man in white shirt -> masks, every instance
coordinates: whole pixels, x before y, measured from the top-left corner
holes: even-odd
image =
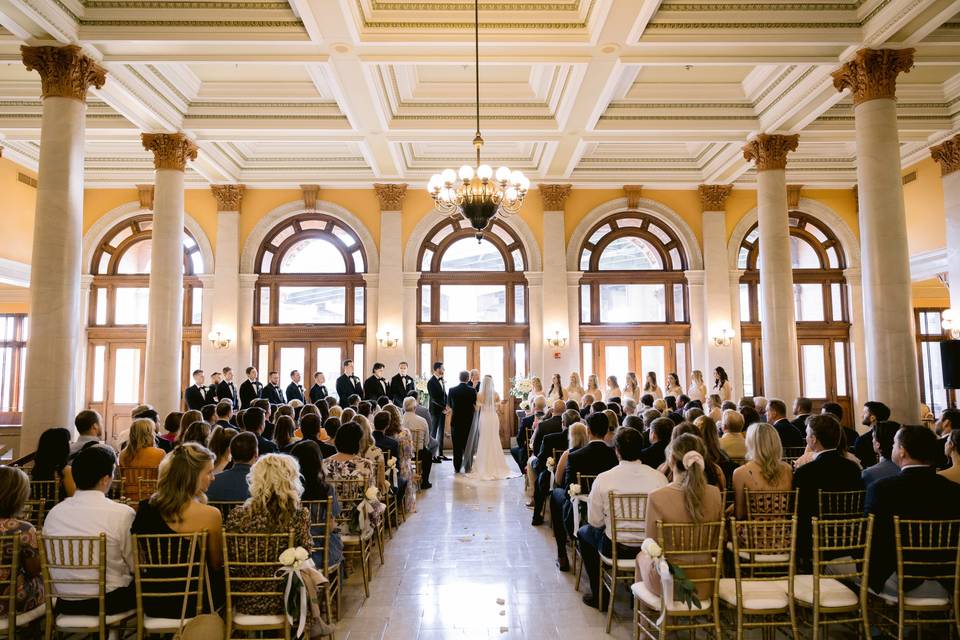
[[[47,537],[64,536],[98,536],[102,533],[106,535],[106,593],[105,606],[108,616],[136,609],[136,596],[132,573],[134,564],[130,529],[135,516],[134,510],[128,506],[111,501],[105,494],[112,484],[117,455],[109,447],[96,445],[82,450],[73,460],[72,471],[77,488],[75,494],[53,507],[45,519],[43,535]],[[56,613],[70,615],[98,615],[97,584],[61,584],[56,589],[58,597]],[[89,570],[50,569],[52,580],[89,579],[95,576]]]
[[[615,433],[614,446],[620,462],[617,466],[598,475],[592,485],[588,499],[587,524],[581,527],[577,533],[578,543],[584,566],[588,574],[592,591],[583,597],[584,604],[594,607],[598,607],[600,554],[611,558],[613,551],[612,542],[608,534],[612,529],[609,507],[609,494],[613,492],[627,494],[648,494],[668,484],[666,477],[658,471],[642,463],[640,459],[643,448],[642,436],[636,429],[620,427]],[[618,539],[618,557],[625,559],[636,558],[645,535],[624,532]],[[604,598],[605,603],[608,607],[610,598]]]

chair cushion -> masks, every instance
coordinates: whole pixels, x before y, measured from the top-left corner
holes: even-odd
[[[636,560],[633,558],[625,559],[621,558],[617,560],[618,570],[632,570],[635,566]],[[600,554],[600,558],[603,564],[607,566],[612,566],[613,562],[613,559]]]
[[[905,605],[913,607],[943,607],[950,604],[950,596],[938,582],[928,580],[906,593],[904,600]],[[890,605],[896,605],[898,601],[897,582],[896,574],[892,574],[886,582],[882,591],[878,594],[870,590],[873,594],[878,596]]]
[[[360,535],[352,534],[341,534],[341,540],[344,545],[350,544],[355,545],[359,544],[361,539]],[[363,536],[363,539],[369,541],[374,536],[374,532],[375,531],[371,530]]]
[[[280,626],[286,624],[286,619],[284,615],[256,615],[234,612],[233,619],[233,624],[238,627],[247,626],[251,627],[270,626]]]
[[[175,631],[179,629],[180,625],[180,618],[157,618],[144,615],[144,629],[151,631],[158,631],[171,629]],[[189,621],[193,618],[186,618],[184,624]]]
[[[834,578],[820,578],[819,580],[820,596],[819,605],[823,607],[846,607],[857,606],[859,602],[858,594]],[[812,605],[814,601],[814,595],[813,588],[814,584],[812,575],[795,575],[794,580],[794,598],[803,603]]]
[[[46,610],[46,604],[41,604],[41,605],[31,610],[17,614],[17,625],[18,627],[27,625],[45,614]],[[0,630],[5,630],[8,628],[9,620],[8,616],[0,617]]]
[[[654,610],[660,611],[661,607],[661,596],[656,595],[649,590],[643,582],[636,582],[630,587],[633,595]],[[668,611],[678,611],[685,612],[693,609],[702,610],[710,608],[711,600],[701,601],[700,607],[687,608],[689,607],[682,602],[674,600],[667,603]]]
[[[759,611],[784,609],[788,607],[787,580],[763,581],[746,579],[742,581],[743,606],[744,610],[755,610]],[[720,580],[718,594],[720,599],[732,606],[737,606],[736,578],[725,578]]]
[[[751,554],[740,550],[739,555],[741,560],[753,562],[781,563],[785,563],[789,561],[789,554],[754,554],[751,558]],[[733,543],[728,541],[726,544],[726,548],[731,552],[733,551]]]
[[[56,627],[63,629],[97,629],[99,622],[97,616],[75,615],[57,615],[55,622]],[[122,622],[136,614],[134,610],[106,616],[106,626],[112,626]]]

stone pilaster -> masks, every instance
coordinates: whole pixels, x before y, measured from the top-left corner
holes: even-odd
[[[389,330],[391,337],[399,338],[399,345],[390,348],[382,347],[377,343],[377,359],[385,364],[389,375],[395,372],[400,361],[415,363],[417,355],[416,346],[417,342],[415,328],[412,334],[407,334],[404,311],[402,224],[402,204],[407,188],[407,184],[373,184],[381,208],[379,292],[375,307],[368,308],[368,317],[376,315],[378,332],[383,337]]]
[[[565,227],[565,203],[571,191],[571,184],[540,184],[539,188],[544,204],[543,220],[544,224],[543,270],[540,306],[542,313],[542,337],[543,341],[558,334],[567,340],[565,346],[557,348],[543,344],[543,361],[535,363],[531,359],[531,367],[535,367],[548,377],[557,372],[566,380],[569,373],[579,368],[579,344],[570,339],[571,328],[569,322]],[[533,290],[529,290],[531,299],[529,312],[532,319]]]
[[[240,287],[239,258],[240,254],[239,233],[240,209],[246,186],[242,184],[222,184],[209,187],[217,203],[217,229],[210,309],[209,331],[218,331],[231,338],[230,347],[216,348],[207,339],[207,332],[203,336],[202,356],[203,366],[209,371],[220,370],[225,366],[231,366],[238,377],[247,366],[252,364],[248,357],[240,358],[239,324],[241,315],[254,313],[252,308],[240,308]]]
[[[946,219],[947,270],[950,296],[950,306],[954,309],[960,309],[960,134],[930,149],[931,155],[940,166]]]
[[[725,204],[732,190],[732,185],[714,185],[699,185],[698,190],[702,212],[704,269],[701,305],[703,309],[700,342],[695,342],[691,334],[692,369],[699,369],[705,373],[720,365],[732,375],[739,345],[716,346],[712,338],[725,329],[732,330],[731,303],[732,290],[729,283],[727,257]],[[692,309],[694,302],[694,291],[691,287],[690,294]],[[691,323],[695,320],[691,309]]]

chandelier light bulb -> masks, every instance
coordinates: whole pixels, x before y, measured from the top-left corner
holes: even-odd
[[[525,192],[529,190],[530,181],[527,177],[522,175],[520,182],[518,186],[521,192]]]
[[[480,180],[485,181],[489,180],[493,175],[493,170],[489,165],[483,164],[477,168],[477,176]]]
[[[459,177],[462,181],[466,182],[470,181],[473,177],[474,173],[473,168],[468,165],[462,165],[459,170]]]
[[[510,179],[510,183],[516,186],[519,186],[524,177],[521,171],[517,170],[514,170],[511,175]]]
[[[503,183],[508,182],[511,176],[511,172],[509,168],[505,166],[502,166],[497,169],[495,176],[497,181]]]
[[[444,185],[452,185],[456,181],[457,177],[456,172],[452,169],[447,168],[443,171],[441,175]]]
[[[433,174],[430,179],[428,185],[428,191],[431,193],[436,193],[442,186],[442,179],[440,174]]]
[[[518,196],[518,192],[516,187],[512,186],[508,186],[505,190],[505,199],[511,202],[516,200]]]

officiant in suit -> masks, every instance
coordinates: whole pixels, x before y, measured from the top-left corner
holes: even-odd
[[[325,400],[328,395],[329,395],[325,384],[325,377],[323,372],[316,372],[314,375],[314,383],[309,392],[310,401],[313,405]]]
[[[251,366],[246,368],[245,372],[247,379],[240,385],[239,389],[240,409],[249,409],[253,401],[261,397],[263,385],[258,379],[258,370]]]
[[[392,403],[398,407],[403,407],[403,402],[409,392],[416,391],[415,380],[407,374],[408,366],[408,362],[399,362],[398,373],[392,377],[389,386],[389,396]]]
[[[429,400],[429,410],[431,418],[431,435],[438,443],[439,448],[437,456],[433,458],[433,463],[439,463],[443,460],[450,460],[443,455],[445,422],[446,416],[449,412],[447,391],[445,387],[443,362],[433,362],[433,374],[427,384]]]
[[[363,399],[363,389],[359,378],[354,375],[354,369],[353,360],[348,359],[343,362],[343,374],[337,378],[336,385],[336,389],[340,405],[346,407],[350,396],[355,395]]]
[[[458,474],[462,468],[464,450],[476,410],[477,392],[469,382],[470,374],[466,371],[461,371],[459,375],[460,384],[449,391],[448,399],[451,410],[451,433],[453,444],[453,461],[455,470]]]

